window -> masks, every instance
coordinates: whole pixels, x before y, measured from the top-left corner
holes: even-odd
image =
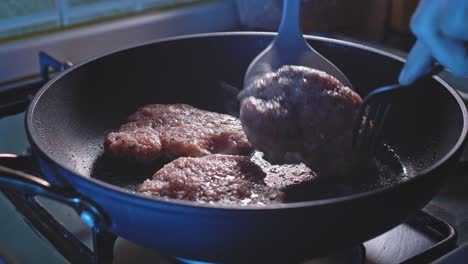
[[[180,6],[195,2],[202,2],[199,0],[0,0],[0,41],[41,32],[54,31],[85,23],[91,23],[101,20],[137,14],[152,9],[157,9]]]
[[[231,31],[239,27],[239,20],[236,0],[0,0],[0,90],[3,84],[37,77],[39,73],[38,60],[38,52],[44,51],[61,60],[67,60],[77,64],[93,57],[100,56],[106,53],[155,40],[175,36],[210,32]]]

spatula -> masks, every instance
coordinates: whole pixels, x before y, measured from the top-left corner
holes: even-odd
[[[283,0],[283,10],[281,23],[277,35],[269,46],[255,58],[249,66],[244,77],[244,88],[248,87],[257,79],[267,73],[275,71],[285,65],[296,65],[310,67],[326,72],[339,80],[345,85],[351,88],[353,87],[345,75],[333,64],[325,58],[310,46],[303,37],[300,27],[300,12],[301,0]]]

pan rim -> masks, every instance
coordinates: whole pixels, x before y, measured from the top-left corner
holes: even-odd
[[[468,111],[461,97],[456,90],[438,76],[434,77],[453,97],[457,102],[463,115],[463,125],[461,133],[457,141],[447,153],[437,162],[422,171],[422,172],[408,180],[379,188],[344,196],[314,200],[297,202],[264,205],[260,206],[247,206],[216,204],[210,204],[167,198],[160,198],[129,191],[121,187],[93,178],[82,175],[66,164],[62,164],[47,153],[37,142],[40,142],[39,133],[34,129],[33,114],[35,109],[42,96],[55,82],[75,69],[83,66],[89,63],[120,52],[141,47],[152,44],[181,40],[199,38],[207,38],[225,36],[275,36],[277,33],[267,32],[254,32],[256,31],[240,32],[233,31],[231,32],[221,32],[194,34],[165,38],[155,41],[149,41],[113,51],[91,58],[73,66],[48,81],[35,95],[28,108],[26,115],[26,131],[30,144],[52,163],[57,166],[66,170],[71,174],[78,176],[86,181],[112,192],[102,192],[101,195],[108,195],[125,196],[130,197],[129,202],[143,204],[152,203],[169,204],[177,206],[218,210],[267,210],[288,209],[328,205],[361,199],[390,191],[394,189],[414,182],[440,166],[450,159],[461,147],[466,137],[468,129]],[[405,63],[405,59],[394,54],[371,47],[356,43],[330,38],[306,35],[305,38],[309,40],[315,40],[327,42],[365,50],[385,56],[399,61]]]

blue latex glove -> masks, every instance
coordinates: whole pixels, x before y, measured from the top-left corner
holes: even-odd
[[[411,30],[417,36],[417,41],[410,52],[405,66],[400,74],[399,80],[401,84],[410,84],[419,76],[428,70],[434,59],[443,65],[455,75],[460,76],[468,76],[468,0],[422,0],[411,20]]]

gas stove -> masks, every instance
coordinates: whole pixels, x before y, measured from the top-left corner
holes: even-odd
[[[136,263],[201,263],[196,261],[161,255],[157,249],[148,249],[102,230],[91,230],[85,225],[71,208],[45,198],[26,196],[20,193],[5,190],[0,196],[0,207],[2,211],[0,218],[0,263]],[[468,248],[462,245],[468,240],[468,178],[463,176],[468,173],[468,165],[461,163],[453,169],[446,185],[439,194],[421,211],[417,212],[405,222],[391,230],[362,244],[336,252],[330,256],[304,261],[309,264],[318,263],[430,263],[438,259],[439,263],[456,263],[454,259],[467,260]],[[5,153],[24,154],[28,152],[28,144],[23,124],[24,112],[34,92],[44,84],[52,73],[68,68],[72,64],[58,61],[44,53],[40,53],[41,76],[35,79],[11,83],[0,88],[0,150]],[[464,89],[468,90],[468,81],[455,78],[446,72],[441,76],[465,96]]]
[[[336,263],[342,264],[346,263],[355,264],[405,263],[428,263],[439,256],[441,256],[455,248],[456,236],[455,231],[452,226],[441,220],[436,218],[425,212],[421,211],[416,214],[405,222],[390,231],[379,236],[360,245],[339,251],[329,256],[304,261],[303,264],[332,264]],[[137,258],[139,263],[201,263],[201,262],[162,256],[158,254],[157,250],[147,249],[143,248],[138,245],[124,239],[118,237],[114,249],[114,263],[130,263]]]

